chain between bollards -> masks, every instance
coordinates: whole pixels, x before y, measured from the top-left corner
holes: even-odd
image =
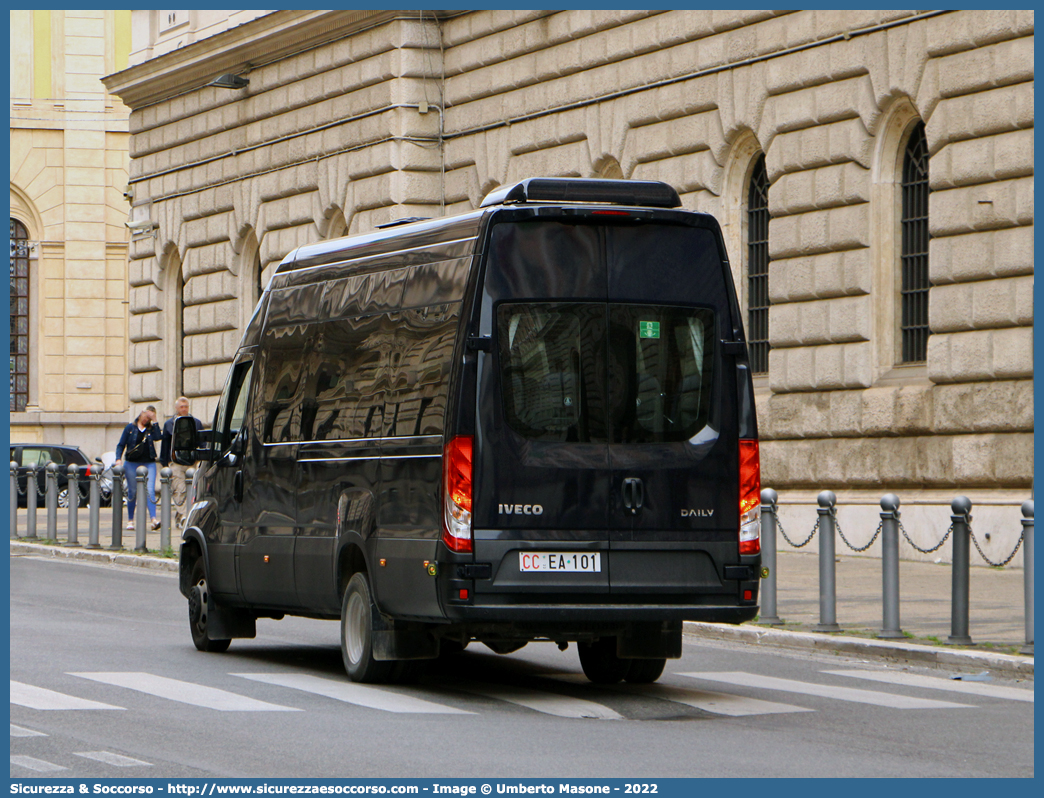
[[[784,621],[777,616],[777,528],[778,516],[777,505],[778,495],[775,490],[767,488],[761,491],[761,551],[762,555],[761,588],[761,611],[758,623],[773,626],[783,625]]]
[[[1034,502],[1030,500],[1022,504],[1023,548],[1025,635],[1025,645],[1019,650],[1022,654],[1034,655],[1034,536]]]
[[[889,493],[882,497],[880,501],[881,510],[882,558],[882,628],[877,637],[883,639],[900,639],[905,637],[900,626],[899,555],[899,535],[898,531],[900,499],[897,495]]]

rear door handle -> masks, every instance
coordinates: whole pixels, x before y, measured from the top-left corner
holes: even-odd
[[[644,497],[644,487],[641,479],[637,478],[624,478],[622,485],[623,502],[626,509],[630,510],[632,514],[636,514],[642,508]]]

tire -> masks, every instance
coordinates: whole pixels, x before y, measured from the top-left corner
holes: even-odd
[[[616,653],[616,647],[617,641],[615,637],[605,637],[597,639],[594,643],[578,643],[578,649],[581,665],[584,673],[590,681],[596,684],[616,684],[626,677],[633,661],[619,658]]]
[[[666,658],[643,659],[629,659],[629,666],[624,678],[627,682],[637,684],[648,684],[657,681],[664,671]]]
[[[344,593],[341,615],[341,650],[345,670],[352,681],[362,683],[386,683],[401,673],[396,661],[379,661],[374,659],[372,647],[374,607],[366,575],[360,572],[352,576]]]
[[[59,490],[57,500],[58,507],[62,509],[67,509],[69,505],[69,491],[67,486]]]
[[[204,564],[201,556],[193,563],[190,579],[189,614],[190,631],[194,645],[200,651],[205,652],[220,653],[228,650],[231,639],[209,639],[208,634],[207,608],[209,600],[209,589],[206,581]]]

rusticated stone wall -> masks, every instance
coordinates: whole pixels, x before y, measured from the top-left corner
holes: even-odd
[[[181,389],[195,399],[198,414],[210,414],[257,293],[257,262],[266,280],[274,265],[296,246],[409,215],[431,216],[474,208],[491,188],[534,174],[660,179],[678,188],[686,207],[714,213],[724,226],[734,274],[745,306],[745,193],[753,160],[764,151],[770,183],[770,355],[768,375],[756,379],[764,482],[779,489],[1027,491],[1033,476],[1033,11],[910,12],[911,11],[695,11],[275,12],[140,63],[106,81],[131,106],[133,218],[150,218],[159,228],[132,243],[130,271],[131,400],[169,404]],[[927,363],[898,365],[899,182],[904,141],[916,120],[924,121],[930,154],[930,326]],[[243,91],[202,87],[220,72],[243,73],[251,82]]]

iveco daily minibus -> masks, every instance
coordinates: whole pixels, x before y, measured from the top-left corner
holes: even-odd
[[[476,641],[504,654],[537,640],[577,644],[584,673],[597,683],[656,681],[668,658],[680,657],[683,620],[742,622],[757,614],[760,507],[759,453],[752,385],[737,299],[719,226],[710,215],[682,210],[676,190],[658,182],[534,178],[494,191],[474,213],[415,221],[299,248],[278,266],[243,337],[216,409],[213,430],[198,437],[193,423],[177,425],[174,457],[181,462],[201,461],[180,553],[181,591],[188,599],[192,641],[203,651],[224,651],[232,638],[254,637],[256,618],[292,615],[340,620],[344,667],[356,682],[396,681],[415,673],[417,663]]]

